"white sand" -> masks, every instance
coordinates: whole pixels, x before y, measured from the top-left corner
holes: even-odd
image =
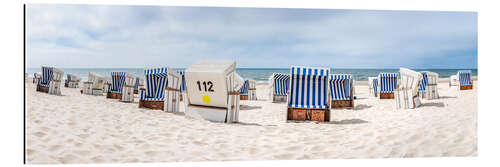
[[[99,163],[140,162],[242,160],[306,159],[411,157],[456,156],[477,156],[477,81],[474,81],[474,90],[460,91],[455,88],[449,88],[447,83],[439,83],[440,100],[422,100],[424,105],[417,109],[395,110],[394,100],[382,100],[369,96],[367,84],[360,81],[356,88],[355,110],[332,110],[332,122],[326,123],[307,122],[303,123],[286,123],[285,118],[286,103],[272,103],[267,100],[267,86],[262,84],[257,85],[258,101],[242,101],[242,109],[240,113],[240,124],[226,124],[188,118],[180,114],[167,113],[157,110],[139,109],[137,99],[135,103],[124,103],[101,96],[81,95],[78,89],[62,88],[63,97],[35,92],[35,85],[30,82],[27,85],[26,151],[28,164],[49,163]]]

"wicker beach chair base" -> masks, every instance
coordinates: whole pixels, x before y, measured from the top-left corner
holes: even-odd
[[[286,102],[287,100],[287,95],[273,95],[273,101],[274,103],[281,102]]]
[[[49,91],[49,87],[46,87],[37,85],[37,89],[36,90],[40,92],[48,93]]]
[[[154,101],[144,100],[140,100],[139,103],[139,108],[147,108],[157,110],[164,110],[164,101]]]
[[[108,92],[106,97],[112,99],[121,99],[122,98],[122,94],[120,93],[116,93]]]
[[[333,100],[331,101],[332,107],[333,108],[352,108],[354,107],[354,103],[353,100]]]
[[[248,100],[249,98],[249,96],[247,95],[240,95],[240,100]]]
[[[289,108],[288,111],[287,116],[287,120],[306,121],[306,120],[322,122],[328,122],[330,119],[329,109],[311,109],[293,108]]]
[[[473,89],[473,85],[462,85],[464,86],[460,86],[460,90],[469,90]]]
[[[380,99],[394,99],[394,93],[380,93]]]

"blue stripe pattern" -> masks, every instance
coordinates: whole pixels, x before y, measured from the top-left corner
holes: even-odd
[[[274,80],[273,91],[273,95],[286,95],[288,94],[290,78],[290,75],[286,74],[278,73],[274,73],[273,76]]]
[[[351,98],[351,90],[353,86],[353,83],[352,78],[350,74],[332,74],[329,79],[330,85],[329,83],[330,88],[331,100],[350,100]]]
[[[296,66],[292,66],[290,72],[290,77],[291,89],[288,102],[289,107],[297,108],[320,109],[324,109],[328,108],[328,81],[329,69],[325,68],[317,68]]]
[[[395,89],[397,86],[397,82],[399,75],[398,73],[379,73],[380,87],[380,93],[393,93]]]
[[[145,92],[141,92],[141,95],[140,100],[160,101],[164,100],[164,91],[168,84],[168,76],[167,69],[166,67],[163,67],[159,68],[145,69],[144,71],[146,86],[146,90]]]
[[[69,74],[67,74],[67,78],[65,82],[66,84],[70,84],[69,83],[71,79],[71,75]]]
[[[185,74],[185,71],[178,71],[178,75],[179,74],[181,75],[181,79],[180,92],[181,93],[186,90]]]
[[[112,82],[110,89],[110,92],[115,93],[122,93],[123,86],[125,83],[125,78],[126,72],[111,72]]]
[[[458,71],[459,80],[460,84],[460,86],[467,85],[472,85],[471,78],[471,71],[469,70],[460,70],[462,71]]]
[[[134,90],[138,90],[139,88],[139,84],[140,78],[138,77],[136,77],[136,81],[134,86]]]
[[[245,80],[243,85],[242,86],[239,91],[240,93],[240,95],[248,95],[249,81],[250,80]]]
[[[374,93],[377,93],[378,91],[378,80],[377,78],[373,79],[372,86],[372,87],[374,91]]]
[[[53,78],[53,68],[51,67],[46,67],[42,66],[42,75],[41,79],[38,80],[38,85],[40,86],[49,87],[49,85],[51,81]]]
[[[426,92],[427,88],[428,79],[427,74],[427,72],[419,72],[422,74],[423,78],[420,82],[419,87],[418,93],[419,92]]]

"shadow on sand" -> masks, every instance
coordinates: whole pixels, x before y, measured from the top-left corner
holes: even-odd
[[[424,103],[423,102],[422,107],[445,107],[444,103],[442,102],[440,102],[436,103],[438,102],[435,102],[431,103]]]

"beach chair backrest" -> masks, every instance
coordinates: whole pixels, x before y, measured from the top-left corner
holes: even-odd
[[[288,91],[289,91],[290,81],[290,75],[288,74],[279,73],[275,73],[274,72],[272,81],[273,87],[273,94],[276,95],[287,95]]]
[[[399,85],[398,84],[398,88],[409,89],[414,90],[412,91],[416,94],[419,88],[419,85],[422,79],[423,78],[421,73],[405,68],[400,68],[400,73],[401,81]]]
[[[378,78],[376,77],[368,77],[369,85],[372,90],[373,88],[373,92],[376,93],[377,93],[378,89]]]
[[[249,88],[251,89],[256,88],[256,81],[254,80],[249,80]]]
[[[53,71],[52,72],[53,77],[52,78],[53,81],[61,81],[63,79],[64,73],[62,70],[56,68],[52,68]]]
[[[249,80],[245,80],[242,87],[239,89],[240,95],[247,95],[248,93],[248,89],[250,85]]]
[[[98,74],[93,72],[89,72],[88,75],[88,81],[93,83],[91,84],[93,85],[91,85],[93,89],[102,89],[104,85],[104,77],[102,77],[102,76]]]
[[[224,61],[215,61],[213,62],[201,62],[191,65],[185,72],[186,90],[188,92],[188,98],[189,104],[195,105],[227,108],[229,95],[230,92],[236,92],[240,89],[244,82],[235,71],[236,69],[236,62],[232,61],[228,62]]]
[[[427,84],[437,85],[438,83],[439,76],[438,73],[428,71],[426,74],[427,74]]]
[[[288,95],[288,107],[296,108],[319,109],[324,109],[329,108],[329,90],[328,81],[329,69],[327,68],[306,67],[300,66],[292,66],[290,70],[290,92]]]
[[[121,93],[123,89],[123,87],[125,83],[125,74],[126,76],[127,72],[111,72],[112,83],[110,89],[112,91],[118,92]]]
[[[50,84],[50,81],[53,80],[53,69],[52,67],[48,67],[42,66],[42,73],[40,81],[39,79],[39,84],[43,84],[46,85]]]
[[[331,100],[350,100],[352,96],[351,91],[353,87],[353,82],[352,78],[350,74],[331,74],[329,77],[329,84],[330,94]]]
[[[126,73],[125,78],[125,85],[127,86],[131,86],[131,87],[135,86],[135,85],[137,78],[135,75],[128,73]]]
[[[419,90],[417,91],[422,92],[426,92],[427,88],[428,78],[427,71],[422,71],[420,72],[422,75],[422,79],[419,85]]]
[[[379,73],[378,81],[380,89],[380,93],[393,93],[395,88],[397,87],[399,74],[397,73]]]
[[[461,86],[464,85],[472,85],[471,78],[471,71],[469,70],[460,70],[462,71],[458,71],[458,79]]]
[[[139,90],[140,78],[138,77],[136,77],[136,80],[134,86],[134,90]]]
[[[165,96],[164,92],[166,88],[176,89],[180,89],[180,84],[181,76],[174,70],[167,67],[161,67],[157,68],[144,69],[145,80],[146,92],[145,96],[149,98],[156,98],[159,100],[163,100]]]

